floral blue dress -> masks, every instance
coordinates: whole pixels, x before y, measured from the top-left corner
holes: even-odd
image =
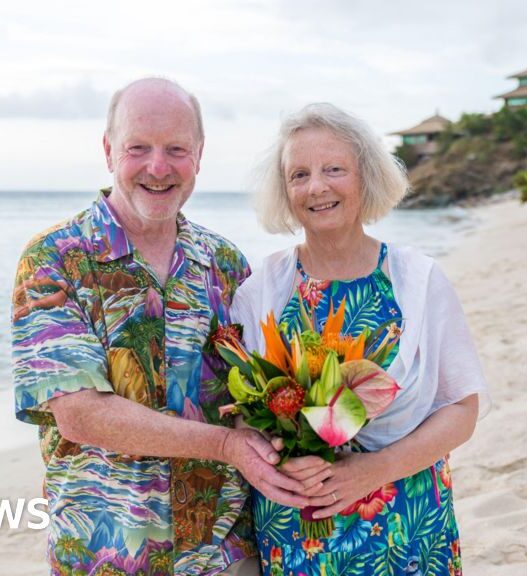
[[[443,458],[433,466],[414,475],[380,487],[354,504],[347,515],[335,515],[334,522],[335,527],[329,538],[308,539],[301,532],[299,510],[283,506],[267,499],[257,491],[253,489],[253,514],[259,552],[264,576],[409,576],[462,576],[458,531],[454,514],[450,473],[447,458]],[[281,321],[291,333],[298,324],[300,316],[299,297],[314,307],[317,321],[321,328],[325,323],[332,303],[335,310],[346,297],[343,332],[356,337],[367,327],[373,330],[390,319],[399,323],[402,315],[394,296],[390,280],[381,269],[387,253],[387,245],[382,243],[376,269],[370,275],[352,280],[322,281],[309,278],[298,261],[297,266],[302,278],[299,288],[283,311]],[[398,351],[396,346],[382,366],[387,370]],[[347,449],[357,453],[366,450],[356,442],[351,442]]]

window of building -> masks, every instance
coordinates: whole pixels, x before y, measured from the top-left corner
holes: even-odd
[[[510,106],[522,106],[527,105],[527,97],[522,97],[524,98],[511,98],[507,100],[507,105]]]
[[[403,143],[406,144],[411,145],[422,144],[426,143],[428,140],[426,133],[422,135],[407,135],[403,136]]]

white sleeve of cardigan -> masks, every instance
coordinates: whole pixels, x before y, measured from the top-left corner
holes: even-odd
[[[257,285],[254,272],[235,293],[230,309],[230,318],[232,323],[238,323],[243,325],[243,339],[247,350],[252,351],[258,349],[258,340],[259,320],[256,316],[255,291],[252,287]]]
[[[442,407],[459,401],[475,393],[479,394],[480,410],[480,417],[485,415],[490,407],[490,398],[486,381],[460,301],[451,284],[437,264],[433,264],[431,272],[426,304],[427,308],[423,329],[427,335],[429,351],[433,354],[432,358],[437,354],[437,384],[437,388],[430,413],[434,412]]]

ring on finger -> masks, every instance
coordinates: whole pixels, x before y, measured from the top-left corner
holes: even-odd
[[[337,503],[338,501],[338,499],[334,490],[331,494],[331,495],[333,499],[333,503]]]

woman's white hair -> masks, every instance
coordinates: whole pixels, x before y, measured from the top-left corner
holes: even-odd
[[[405,170],[401,163],[387,151],[380,140],[363,121],[348,114],[330,103],[313,103],[288,116],[282,121],[278,138],[254,173],[255,202],[259,221],[268,232],[275,233],[294,232],[301,227],[290,208],[283,171],[283,150],[289,138],[300,130],[311,128],[323,128],[329,130],[344,141],[350,143],[352,151],[357,158],[362,185],[361,196],[361,219],[363,223],[371,223],[386,215],[404,196],[409,186]]]

